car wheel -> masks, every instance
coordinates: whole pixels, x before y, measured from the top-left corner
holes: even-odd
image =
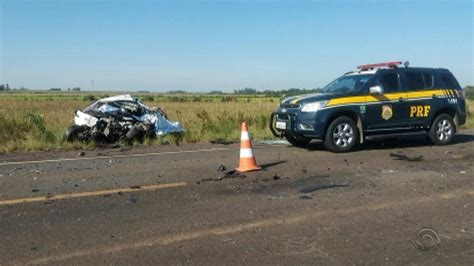
[[[436,145],[444,145],[449,144],[452,140],[456,130],[453,119],[450,115],[446,114],[441,114],[434,120],[431,127],[429,132],[429,136],[432,142]]]
[[[346,152],[351,150],[356,144],[359,137],[359,132],[355,122],[349,117],[342,116],[332,121],[327,130],[324,142],[324,146],[329,150],[333,152]]]
[[[68,142],[72,142],[76,140],[78,140],[82,141],[81,137],[80,136],[86,129],[82,126],[73,125],[67,129],[64,135],[63,139]]]
[[[290,134],[285,134],[285,138],[286,138],[288,142],[294,146],[299,147],[304,147],[312,140],[309,138],[307,138],[299,136],[295,136]]]

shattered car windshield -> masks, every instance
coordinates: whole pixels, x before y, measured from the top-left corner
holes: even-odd
[[[363,75],[354,75],[344,76],[337,79],[333,81],[323,88],[321,92],[328,93],[347,93],[356,92],[360,91],[364,84],[365,84],[375,75],[371,74],[365,74]]]

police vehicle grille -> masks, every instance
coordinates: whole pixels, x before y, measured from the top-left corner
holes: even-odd
[[[293,114],[278,114],[278,116],[277,114],[278,118],[284,120],[288,120],[288,118],[290,118],[292,122],[293,121],[295,120],[295,116],[297,115]]]
[[[297,109],[295,108],[300,108],[300,104],[296,104],[284,103],[286,104],[282,104],[281,103],[280,108],[293,108]]]

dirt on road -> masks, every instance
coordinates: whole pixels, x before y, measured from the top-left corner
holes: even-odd
[[[455,143],[447,146],[433,146],[423,137],[367,143],[353,153],[336,154],[325,151],[320,143],[314,143],[305,149],[282,145],[255,144],[255,152],[261,171],[235,175],[225,175],[238,166],[239,145],[196,145],[145,147],[107,150],[0,154],[0,257],[3,264],[231,264],[474,264],[474,131],[462,131],[455,139]]]

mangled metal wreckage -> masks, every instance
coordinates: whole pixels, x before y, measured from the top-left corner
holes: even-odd
[[[181,134],[185,131],[179,122],[173,122],[168,120],[166,114],[158,108],[149,108],[139,100],[129,95],[119,95],[98,100],[88,107],[83,110],[76,110],[74,119],[75,125],[71,126],[65,133],[65,139],[68,141],[78,140],[83,142],[96,141],[100,143],[115,143],[124,139],[130,141],[135,140],[142,141],[147,137],[151,138],[173,133]]]

